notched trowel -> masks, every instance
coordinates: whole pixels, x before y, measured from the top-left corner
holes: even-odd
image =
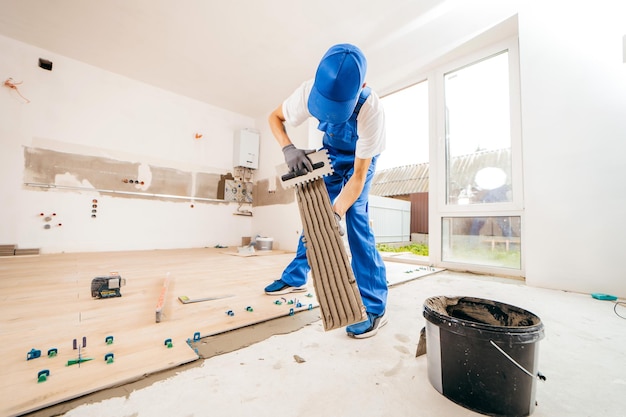
[[[277,167],[277,170],[280,176],[281,182],[284,188],[288,188],[296,186],[298,184],[306,183],[333,173],[333,169],[326,149],[321,150],[307,155],[313,166],[313,171],[310,172],[306,170],[296,171],[289,171],[289,170],[286,164],[282,164]]]
[[[278,168],[282,174],[281,179],[283,187],[294,187],[299,208],[306,242],[306,254],[321,313],[324,329],[329,330],[364,321],[367,317],[366,313],[349,260],[323,177],[334,172],[326,150],[322,150],[308,155],[313,167],[313,171],[287,172],[286,164]]]

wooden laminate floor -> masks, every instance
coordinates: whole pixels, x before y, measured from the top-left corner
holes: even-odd
[[[11,257],[0,257],[0,370],[0,416],[19,415],[93,392],[139,379],[146,375],[195,360],[199,357],[187,341],[199,333],[202,338],[318,306],[312,284],[308,293],[293,294],[285,298],[265,296],[263,287],[278,277],[294,254],[277,251],[257,252],[258,256],[237,256],[235,248],[190,249],[97,253],[82,253]],[[93,277],[104,276],[117,271],[126,281],[121,298],[93,299],[90,292]],[[155,323],[155,308],[168,272],[170,277],[161,323]],[[193,298],[233,295],[219,300],[188,304],[179,303],[178,297],[184,295]],[[78,365],[67,366],[68,360],[78,359],[79,351],[73,349],[73,339],[81,346],[84,336],[87,342],[80,357],[93,359]],[[46,369],[51,373],[45,382],[38,382],[38,372]],[[41,357],[27,360],[30,349],[41,350]],[[103,359],[107,353],[114,353],[113,363],[108,363]],[[49,358],[47,354],[52,347],[58,350],[58,356]],[[171,338],[174,347],[168,348],[164,342]],[[113,344],[104,343],[108,335],[113,337]]]

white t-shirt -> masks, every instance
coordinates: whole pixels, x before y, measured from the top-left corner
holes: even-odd
[[[358,138],[356,146],[355,157],[362,159],[368,159],[380,154],[386,147],[385,120],[382,104],[376,93],[372,90],[370,95],[365,102],[362,107],[357,118],[357,126]],[[282,109],[287,123],[293,126],[298,126],[312,116],[308,110],[308,99],[314,80],[312,79],[305,82],[294,91],[282,104]]]

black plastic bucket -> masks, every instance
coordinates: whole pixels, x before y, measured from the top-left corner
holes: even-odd
[[[544,327],[539,317],[532,313],[514,306],[494,301],[468,297],[453,297],[437,296],[425,300],[423,313],[426,320],[426,334],[427,362],[429,379],[434,388],[449,399],[466,408],[487,415],[508,417],[527,416],[534,412],[537,375],[538,341],[544,337]]]

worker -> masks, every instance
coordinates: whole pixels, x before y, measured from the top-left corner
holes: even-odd
[[[300,125],[312,116],[319,121],[318,129],[324,133],[322,149],[326,149],[334,171],[332,175],[325,176],[324,180],[336,218],[339,223],[345,217],[346,231],[352,259],[352,267],[360,294],[367,313],[367,320],[345,327],[349,337],[364,338],[374,336],[387,321],[385,314],[388,290],[385,265],[375,245],[375,239],[369,223],[368,199],[377,159],[385,147],[385,123],[384,112],[379,97],[365,83],[367,64],[365,56],[359,48],[350,44],[339,44],[331,47],[322,58],[314,78],[303,83],[280,105],[269,115],[269,124],[272,132],[282,149],[289,171],[313,170],[307,154],[313,151],[296,148],[285,131],[285,123],[294,126]],[[275,295],[306,291],[307,276],[310,269],[306,255],[305,238],[303,233],[300,239],[295,257],[283,272],[281,278],[268,285],[265,289],[266,294]]]

